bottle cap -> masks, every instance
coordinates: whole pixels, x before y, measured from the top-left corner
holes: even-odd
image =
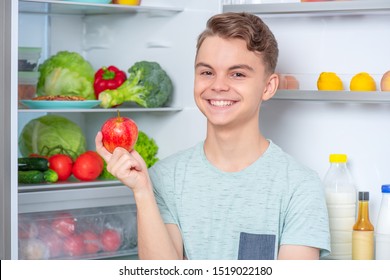
[[[390,193],[390,184],[386,184],[388,185],[382,185],[382,189],[381,187],[382,193]]]
[[[347,155],[345,154],[330,154],[329,159],[330,163],[346,163],[347,161]]]
[[[359,201],[369,201],[369,192],[359,192]]]

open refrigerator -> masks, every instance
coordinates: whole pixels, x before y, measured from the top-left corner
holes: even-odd
[[[334,1],[323,3],[249,3],[259,1],[240,1],[247,3],[236,4],[232,1],[206,0],[143,0],[140,6],[131,6],[48,0],[4,0],[2,4],[2,22],[1,101],[3,116],[0,129],[4,132],[1,137],[2,157],[0,172],[2,205],[1,236],[1,259],[52,258],[136,258],[136,210],[131,191],[116,180],[85,182],[72,181],[50,185],[19,186],[17,178],[18,137],[24,125],[34,118],[48,114],[61,115],[77,123],[86,135],[88,149],[94,149],[94,138],[105,119],[116,115],[116,109],[27,109],[18,107],[18,46],[41,47],[40,62],[61,50],[75,51],[81,54],[97,69],[103,66],[114,65],[126,70],[134,63],[141,60],[157,61],[172,78],[175,89],[173,99],[167,107],[150,109],[138,108],[120,108],[121,115],[134,119],[140,128],[153,138],[159,146],[159,159],[198,143],[205,137],[206,121],[193,102],[193,67],[196,39],[210,16],[219,12],[244,11],[256,13],[271,27],[279,43],[280,55],[277,71],[284,75],[294,75],[299,81],[300,90],[279,90],[273,99],[262,104],[260,125],[265,135],[300,161],[316,171],[323,178],[329,165],[328,159],[329,153],[346,153],[349,157],[349,164],[359,190],[366,190],[371,192],[371,220],[375,224],[380,202],[380,186],[390,182],[389,164],[390,152],[388,141],[390,137],[390,93],[378,90],[374,92],[348,92],[348,82],[356,72],[367,71],[375,77],[378,89],[381,75],[390,69],[390,62],[387,56],[390,39],[390,4],[387,0],[363,1]],[[117,250],[78,254],[50,254],[45,242],[28,244],[32,247],[41,249],[38,256],[22,249],[21,231],[34,239],[39,229],[55,222],[56,215],[71,215],[79,228],[96,228],[99,233],[106,229],[120,229],[123,239]],[[319,92],[316,88],[317,76],[324,71],[338,72],[342,77],[346,90],[339,92]]]

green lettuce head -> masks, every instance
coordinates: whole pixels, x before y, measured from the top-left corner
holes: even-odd
[[[40,73],[37,85],[37,96],[44,96],[63,95],[68,96],[77,96],[92,100],[96,99],[93,86],[95,72],[90,63],[84,59],[81,55],[75,52],[61,51],[46,60],[37,68]]]
[[[134,147],[134,150],[136,150],[144,160],[148,168],[152,166],[159,160],[157,156],[158,151],[158,147],[159,148],[154,139],[149,137],[145,132],[141,131],[139,131],[137,141]]]
[[[19,137],[19,146],[20,152],[25,158],[31,154],[37,154],[49,156],[59,153],[68,153],[74,160],[79,154],[86,152],[86,139],[80,127],[73,122],[62,116],[56,115],[46,115],[32,120],[24,126]]]

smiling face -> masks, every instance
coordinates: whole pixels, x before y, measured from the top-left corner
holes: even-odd
[[[247,46],[245,41],[240,39],[225,39],[218,36],[210,36],[205,39],[198,50],[195,63],[195,72],[194,97],[197,105],[201,111],[208,119],[208,123],[215,126],[234,127],[250,124],[258,126],[258,118],[261,101],[269,99],[274,93],[277,86],[277,79],[276,75],[266,74],[264,63],[259,53],[248,50]]]

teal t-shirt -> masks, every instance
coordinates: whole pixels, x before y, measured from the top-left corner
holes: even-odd
[[[271,141],[268,150],[255,162],[240,172],[223,172],[212,165],[205,156],[202,142],[189,149],[171,156],[156,163],[149,171],[153,183],[156,199],[164,222],[178,225],[182,235],[186,258],[203,260],[212,259],[277,259],[279,245],[283,244],[302,245],[320,248],[321,257],[330,253],[330,239],[327,210],[322,183],[315,172],[300,164]]]

